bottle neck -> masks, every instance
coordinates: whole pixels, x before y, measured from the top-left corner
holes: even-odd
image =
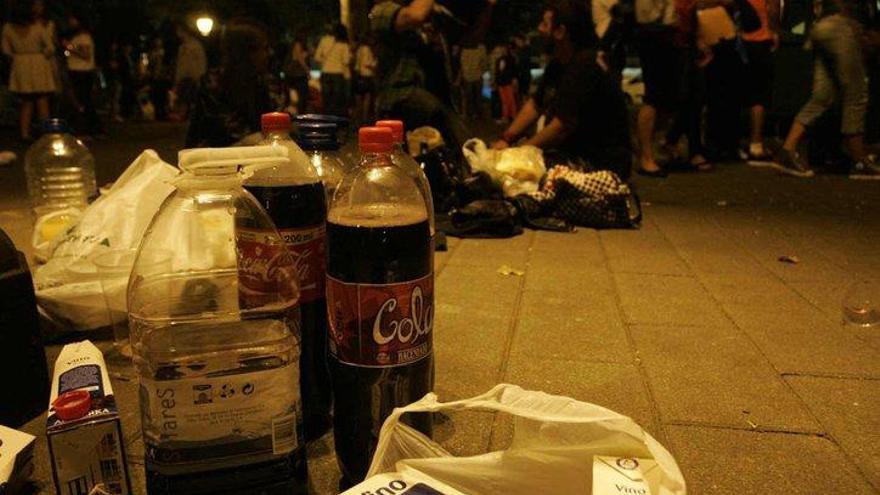
[[[361,166],[369,168],[384,167],[394,166],[394,163],[391,157],[392,150],[388,152],[363,152],[361,160]]]
[[[269,132],[264,133],[266,140],[271,141],[283,141],[292,140],[289,133],[289,129],[285,130],[273,130]]]

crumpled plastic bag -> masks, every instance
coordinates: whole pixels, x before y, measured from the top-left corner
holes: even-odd
[[[584,487],[591,487],[592,475],[591,465],[593,455],[621,456],[654,459],[662,473],[651,481],[650,492],[655,495],[686,495],[686,482],[673,456],[658,442],[630,418],[599,406],[560,396],[526,390],[514,385],[500,384],[485,394],[465,400],[441,403],[433,393],[408,406],[395,409],[382,425],[376,450],[367,477],[410,469],[446,484],[461,492],[475,495],[492,494],[519,495],[588,493]],[[506,449],[468,457],[455,457],[440,445],[400,420],[404,413],[435,413],[453,411],[473,411],[504,414],[513,418],[512,444]]]
[[[536,192],[541,179],[547,171],[545,164],[542,150],[531,145],[514,147],[501,150],[489,149],[483,140],[474,138],[467,141],[462,148],[462,152],[470,165],[473,172],[485,172],[490,175],[495,182],[499,184],[504,192],[505,197],[514,197],[518,195]]]
[[[435,128],[428,126],[424,126],[415,129],[407,133],[407,143],[410,154],[415,157],[441,147],[445,144],[441,133]]]
[[[54,246],[47,263],[35,269],[34,282],[38,305],[51,318],[75,329],[84,330],[99,328],[110,324],[101,285],[93,259],[108,250],[137,248],[147,227],[163,201],[175,189],[169,183],[178,173],[178,169],[160,159],[154,150],[146,150],[139,155],[113,185],[111,189],[86,208],[77,222],[67,230]]]

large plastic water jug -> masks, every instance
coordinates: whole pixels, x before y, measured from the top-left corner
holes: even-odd
[[[35,212],[40,216],[46,213],[71,208],[83,209],[97,193],[94,158],[82,142],[69,133],[69,128],[63,119],[49,119],[43,122],[43,135],[28,149],[25,159],[25,169],[31,202]]]

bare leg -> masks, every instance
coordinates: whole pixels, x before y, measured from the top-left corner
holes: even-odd
[[[48,119],[50,115],[49,108],[49,96],[42,96],[37,99],[36,104],[36,109],[38,118],[42,121]]]
[[[20,136],[24,139],[30,139],[30,131],[34,108],[34,102],[30,100],[25,100],[21,102],[20,117]]]
[[[655,160],[653,148],[653,138],[657,113],[656,109],[650,105],[644,105],[639,109],[638,120],[638,136],[640,148],[640,166],[643,170],[650,171],[656,171],[660,169]]]
[[[763,144],[763,130],[765,122],[765,108],[761,105],[756,105],[751,107],[750,111],[751,133],[751,144]]]
[[[784,149],[790,152],[795,152],[798,144],[806,132],[806,127],[801,123],[797,121],[794,121],[783,145],[783,149]]]

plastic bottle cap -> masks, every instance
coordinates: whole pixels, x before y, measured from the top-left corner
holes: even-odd
[[[299,123],[315,122],[320,123],[328,123],[335,124],[338,129],[347,129],[349,125],[349,121],[347,118],[333,115],[313,114],[300,114],[295,117],[296,122]]]
[[[289,131],[291,127],[291,119],[289,114],[285,112],[273,112],[264,114],[261,117],[261,124],[262,132],[266,133],[282,131]]]
[[[386,153],[391,151],[394,144],[394,136],[390,128],[384,127],[362,127],[359,131],[359,147],[362,152],[375,153]]]
[[[380,120],[375,123],[375,127],[385,127],[391,129],[396,143],[402,143],[404,140],[404,133],[405,127],[403,122],[399,120]]]
[[[86,415],[91,409],[91,394],[86,390],[79,389],[66,392],[58,396],[53,402],[52,406],[59,418],[65,421],[70,421],[78,419]]]
[[[58,118],[48,118],[43,121],[41,125],[41,129],[43,133],[69,133],[70,131],[69,127],[67,123],[64,119]]]

